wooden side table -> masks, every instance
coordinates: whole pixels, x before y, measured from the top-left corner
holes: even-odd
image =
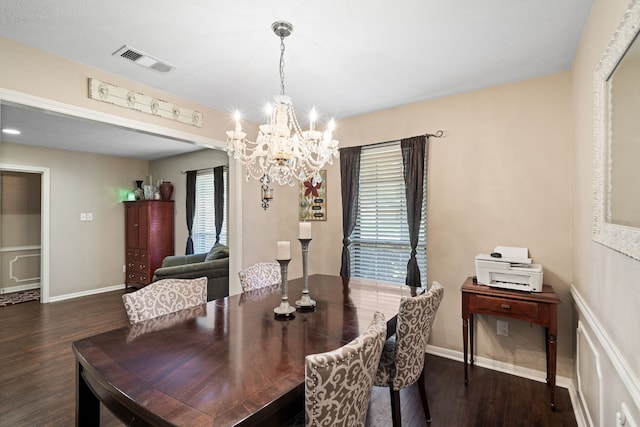
[[[461,287],[462,301],[464,372],[465,387],[468,385],[468,368],[467,357],[469,344],[471,349],[469,363],[473,366],[474,314],[482,314],[506,317],[522,320],[538,324],[545,328],[547,383],[550,387],[550,409],[555,410],[556,359],[557,311],[557,305],[561,302],[551,286],[544,284],[542,292],[525,292],[494,288],[484,285],[473,283],[473,279],[469,276]]]

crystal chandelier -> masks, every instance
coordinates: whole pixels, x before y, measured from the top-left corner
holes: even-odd
[[[338,157],[338,141],[333,139],[332,135],[335,125],[333,118],[328,124],[324,133],[315,129],[316,112],[314,108],[310,113],[309,130],[302,130],[296,117],[291,100],[284,92],[284,38],[291,34],[293,26],[290,22],[279,21],[272,24],[273,31],[280,39],[280,60],[279,65],[281,88],[281,94],[274,97],[274,103],[267,106],[269,121],[259,126],[259,131],[255,142],[248,140],[241,127],[239,112],[234,113],[235,129],[227,132],[227,154],[247,167],[247,180],[251,177],[258,179],[268,176],[273,183],[294,185],[297,181],[320,180],[319,172],[327,163],[332,164],[334,158]]]

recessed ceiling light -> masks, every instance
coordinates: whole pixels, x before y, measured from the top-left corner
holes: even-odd
[[[4,133],[12,135],[18,135],[22,133],[19,130],[7,128],[3,128],[2,131]]]

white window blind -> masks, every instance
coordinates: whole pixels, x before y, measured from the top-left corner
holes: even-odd
[[[198,171],[196,177],[196,197],[195,212],[192,235],[194,246],[194,253],[201,253],[208,252],[215,243],[216,230],[215,229],[214,176],[212,168]],[[220,236],[220,243],[227,245],[227,172],[226,168],[223,175],[225,184],[224,193],[224,212],[222,228]]]
[[[411,250],[408,230],[402,155],[399,141],[391,143],[362,148],[360,164],[359,193],[359,207],[355,228],[351,238],[351,276],[392,283],[405,284],[407,265]],[[425,230],[426,216],[426,198],[423,197],[422,220],[416,258],[421,272],[421,280],[424,287],[426,283],[426,234]]]

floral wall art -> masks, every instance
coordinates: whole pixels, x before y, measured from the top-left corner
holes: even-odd
[[[311,179],[300,183],[299,188],[299,219],[302,221],[326,221],[326,170],[320,170],[321,181]]]

